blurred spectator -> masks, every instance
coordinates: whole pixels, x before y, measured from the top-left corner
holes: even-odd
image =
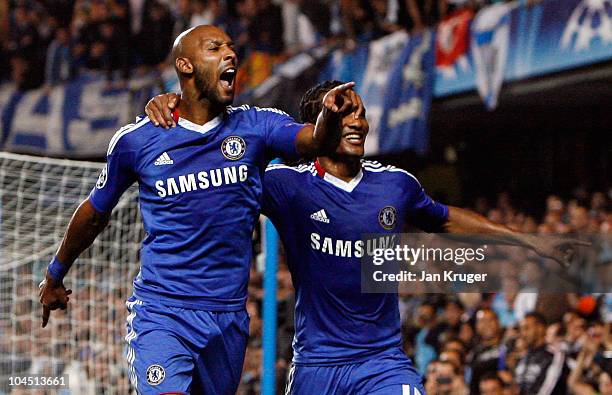
[[[33,7],[29,7],[24,3],[18,3],[14,9],[9,24],[9,35],[6,47],[11,57],[12,80],[15,82],[18,88],[24,90],[38,87],[43,82],[44,76],[44,44],[41,36],[36,27],[35,22],[37,17],[36,12]]]
[[[174,23],[172,35],[173,38],[177,37],[181,33],[186,30],[190,27],[191,17],[191,4],[190,0],[177,0],[175,9],[173,13]]]
[[[435,348],[426,341],[428,335],[435,324],[436,310],[435,305],[427,302],[418,307],[415,325],[414,349],[415,351],[414,360],[417,370],[423,375],[429,363],[436,358],[436,353]]]
[[[147,66],[155,67],[165,61],[169,54],[172,44],[173,36],[172,38],[174,21],[167,6],[159,1],[153,0],[148,3],[145,9],[145,22],[142,28],[138,41],[143,64]]]
[[[503,351],[501,342],[502,330],[496,313],[490,309],[487,308],[479,310],[476,314],[476,331],[478,338],[478,342],[468,359],[471,372],[470,394],[479,394],[479,387],[481,378],[487,374],[494,373],[504,368]]]
[[[573,394],[578,395],[591,395],[596,393],[604,395],[608,395],[612,394],[612,356],[610,352],[611,347],[610,330],[602,322],[598,322],[590,328],[590,334],[586,339],[583,347],[578,356],[574,367],[570,374],[568,381],[568,385]]]
[[[55,37],[48,48],[46,57],[45,78],[45,83],[52,86],[62,82],[68,81],[74,75],[74,66],[70,46],[70,38],[68,29],[61,27],[55,31]]]
[[[254,19],[254,23],[251,23],[248,30],[250,43],[253,50],[271,54],[279,54],[284,50],[283,35],[283,21],[281,8],[270,0],[256,0],[257,10]]]
[[[426,342],[434,347],[437,353],[439,353],[442,345],[446,340],[457,337],[460,331],[461,325],[461,320],[463,313],[463,306],[460,301],[452,299],[446,303],[441,321],[433,327],[427,336]]]
[[[459,374],[464,375],[465,371],[464,354],[462,354],[456,350],[448,350],[448,349],[441,352],[439,358],[440,361],[448,362],[452,364],[458,370]]]
[[[81,64],[87,69],[104,71],[109,81],[113,79],[114,70],[119,70],[121,78],[124,82],[128,79],[130,69],[129,48],[129,40],[126,21],[127,15],[127,4],[113,3],[108,4],[100,0],[92,2],[84,22],[78,33],[78,54],[82,60]]]
[[[489,372],[481,377],[478,384],[479,392],[482,395],[504,395],[504,383],[496,373]]]
[[[191,5],[191,16],[190,20],[189,27],[195,27],[201,25],[208,25],[213,23],[214,17],[212,7],[209,7],[206,0],[194,0]]]
[[[428,370],[427,379],[425,386],[426,392],[429,395],[468,395],[468,390],[464,378],[453,364],[447,361],[438,360],[433,362]]]
[[[537,313],[528,313],[520,324],[520,348],[523,355],[518,362],[515,371],[515,379],[521,395],[542,394],[566,394],[566,381],[567,375],[564,355],[559,350],[549,350],[546,344],[546,323],[543,317]]]
[[[517,319],[515,316],[514,306],[519,292],[519,284],[518,279],[514,276],[507,276],[502,279],[502,292],[497,293],[494,298],[492,303],[492,307],[500,321],[501,326],[505,328],[513,326],[517,323]]]
[[[328,37],[330,34],[330,18],[329,9],[318,1],[290,0],[282,3],[282,11],[284,30],[284,34],[283,38],[287,52],[293,54],[312,47],[319,43],[323,37]]]

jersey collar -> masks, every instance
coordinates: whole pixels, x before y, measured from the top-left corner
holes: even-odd
[[[350,193],[355,189],[363,177],[363,171],[360,169],[357,175],[353,179],[348,182],[334,176],[326,171],[321,165],[317,159],[314,163],[317,174],[322,179],[343,190]]]
[[[177,124],[186,129],[201,133],[205,133],[209,131],[217,126],[221,123],[223,116],[223,112],[216,117],[203,125],[199,125],[188,120],[183,118],[180,118],[179,113],[177,108],[172,113],[173,118]]]

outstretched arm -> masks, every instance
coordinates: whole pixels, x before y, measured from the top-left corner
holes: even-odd
[[[492,243],[521,246],[527,247],[533,250],[541,256],[553,259],[565,266],[569,266],[574,247],[580,245],[588,245],[590,244],[576,239],[542,237],[537,235],[527,234],[515,231],[504,225],[493,222],[481,215],[469,210],[451,206],[448,206],[448,218],[446,222],[443,226],[443,231],[453,234],[464,234],[479,235],[487,241]]]
[[[77,208],[70,221],[65,234],[55,258],[47,270],[45,278],[39,286],[39,293],[40,301],[43,306],[42,327],[47,326],[51,310],[66,309],[71,291],[66,289],[63,283],[63,278],[73,263],[84,250],[89,247],[106,226],[110,218],[110,213],[101,213],[95,210],[88,198]]]
[[[353,89],[356,83],[350,82],[337,86],[326,93],[322,100],[322,109],[317,118],[316,125],[305,124],[296,137],[296,147],[299,154],[308,157],[320,155],[334,150],[340,139],[340,124],[342,117],[348,113],[354,112],[356,119],[363,113],[364,107],[361,98]],[[167,128],[177,126],[171,112],[179,106],[180,96],[174,93],[156,95],[146,104],[145,113],[156,126],[161,126]]]

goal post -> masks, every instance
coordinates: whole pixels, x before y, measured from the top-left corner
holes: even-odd
[[[94,185],[103,164],[98,163],[35,157],[0,152],[0,393],[10,393],[9,377],[22,375],[69,376],[69,386],[71,394],[129,394],[130,390],[124,354],[125,319],[127,312],[124,304],[132,289],[132,281],[139,268],[139,250],[143,232],[138,207],[137,190],[134,186],[125,193],[112,214],[111,225],[100,234],[92,246],[82,254],[66,277],[66,287],[74,289],[68,312],[54,310],[47,328],[41,328],[42,309],[38,300],[38,284],[43,278],[46,266],[54,254],[76,207],[86,198]]]

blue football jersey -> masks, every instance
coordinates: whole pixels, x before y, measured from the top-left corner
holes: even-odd
[[[248,278],[252,255],[252,233],[259,216],[263,173],[270,160],[279,156],[296,158],[295,138],[302,126],[280,110],[243,107],[228,107],[226,112],[204,125],[197,125],[185,119],[179,119],[177,127],[169,131],[155,126],[146,118],[120,129],[110,142],[107,154],[107,163],[90,195],[90,200],[95,209],[101,212],[111,211],[124,191],[136,181],[139,186],[139,202],[146,235],[141,247],[141,269],[134,282],[134,296],[143,301],[159,301],[167,305],[217,311],[235,311],[245,307]]]
[[[406,221],[426,230],[436,230],[447,220],[448,207],[432,200],[414,177],[404,170],[363,160],[359,174],[351,181],[346,182],[326,173],[318,164],[312,163],[296,166],[272,165],[265,171],[262,212],[270,218],[277,228],[286,250],[287,260],[296,292],[294,352],[294,364],[327,365],[358,361],[401,346],[400,321],[397,294],[361,293],[361,267],[360,258],[374,247],[362,241],[363,234],[388,234],[401,232]]]

